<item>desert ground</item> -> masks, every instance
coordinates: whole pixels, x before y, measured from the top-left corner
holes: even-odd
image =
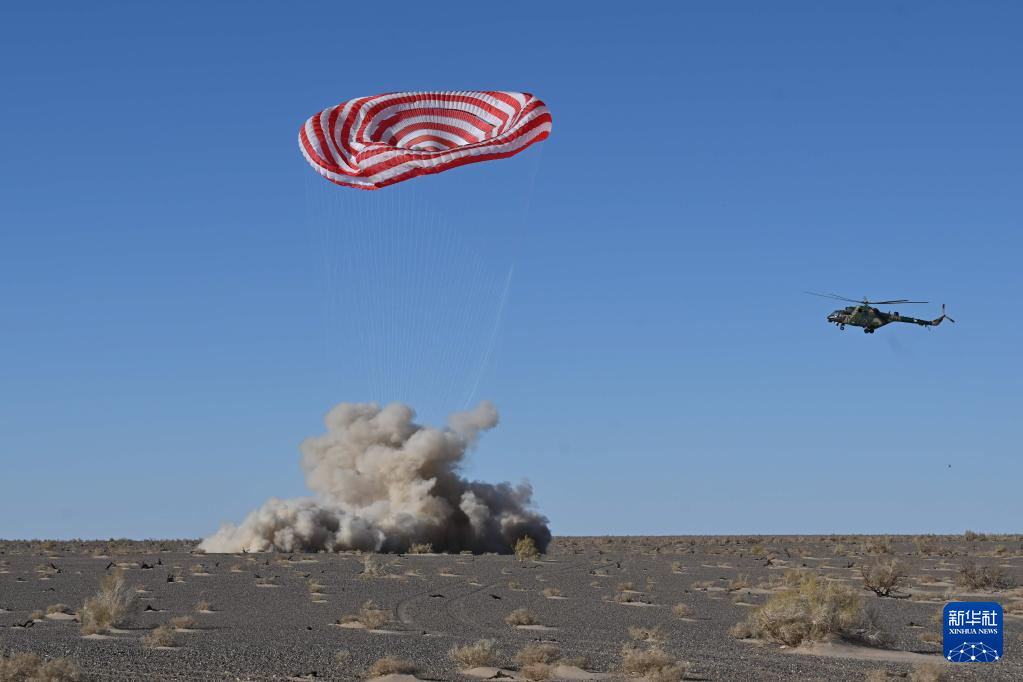
[[[46,661],[64,657],[80,670],[80,680],[357,680],[393,673],[390,679],[457,680],[503,677],[524,679],[779,680],[1023,680],[1023,589],[1023,536],[991,536],[969,533],[955,536],[619,537],[558,537],[539,560],[493,555],[381,555],[353,553],[213,555],[196,552],[194,541],[0,541],[0,649],[9,657],[31,653]],[[797,590],[814,574],[822,586],[847,585],[886,636],[870,641],[840,633],[791,647],[743,625],[768,599]],[[1006,610],[1004,659],[989,664],[946,664],[941,656],[939,613],[946,600],[997,600]],[[110,575],[119,575],[133,602],[107,626],[84,606]],[[890,566],[893,560],[904,575],[884,598],[865,588],[862,567]],[[636,656],[653,653],[674,664],[644,673],[624,660],[627,646]],[[488,657],[453,659],[451,650],[489,639]],[[407,663],[373,668],[374,663],[387,656]],[[533,648],[534,657],[515,655],[533,643],[553,645]]]

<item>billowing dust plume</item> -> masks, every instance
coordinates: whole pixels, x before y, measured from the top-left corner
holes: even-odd
[[[333,551],[349,549],[402,553],[415,543],[429,543],[437,552],[511,552],[517,539],[529,535],[543,552],[551,539],[547,518],[532,509],[530,485],[492,484],[466,480],[457,471],[468,449],[474,446],[481,432],[495,427],[499,416],[493,404],[484,401],[473,410],[450,415],[446,430],[416,425],[412,408],[398,402],[389,405],[341,403],[325,416],[326,433],[302,443],[302,465],[309,487],[316,496],[286,500],[271,498],[239,525],[227,524],[200,544],[200,549],[215,553],[279,551]]]

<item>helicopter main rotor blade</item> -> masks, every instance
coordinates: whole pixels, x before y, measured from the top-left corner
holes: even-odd
[[[881,305],[884,304],[901,304],[905,303],[912,304],[925,304],[929,302],[915,301],[911,301],[903,299],[898,300],[874,301],[868,301],[868,303]]]
[[[837,295],[832,293],[821,293],[805,291],[804,293],[817,296],[839,300],[855,303],[861,303],[864,302],[858,299],[854,299]]]

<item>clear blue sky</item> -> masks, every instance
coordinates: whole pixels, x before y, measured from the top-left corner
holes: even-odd
[[[346,322],[324,323],[330,300],[308,197],[331,188],[306,167],[295,145],[297,126],[312,112],[350,97],[405,89],[506,89],[532,91],[549,103],[556,124],[542,152],[421,180],[419,200],[439,202],[456,230],[476,230],[481,197],[536,173],[526,221],[512,254],[515,274],[492,361],[476,394],[498,404],[503,422],[472,456],[465,473],[487,480],[530,478],[556,533],[938,532],[1021,530],[1023,460],[1020,456],[1023,216],[1023,5],[1007,2],[553,3],[537,5],[314,3],[25,3],[6,6],[0,33],[1,113],[0,142],[0,537],[200,536],[269,498],[304,493],[297,446],[335,401],[382,399],[331,344]],[[900,312],[932,317],[944,301],[959,323],[932,330],[890,326],[872,336],[827,325],[830,302],[799,293],[806,289],[933,302]],[[450,407],[426,396],[415,407],[436,422]],[[478,228],[502,240],[513,220],[504,216]]]

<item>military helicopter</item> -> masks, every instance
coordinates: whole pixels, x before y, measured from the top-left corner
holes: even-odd
[[[928,302],[912,301],[903,299],[882,301],[870,301],[865,298],[861,301],[833,294],[827,294],[812,292],[803,292],[812,295],[855,303],[856,305],[833,311],[827,318],[828,322],[836,324],[841,330],[845,330],[846,325],[850,325],[863,328],[864,333],[872,334],[879,328],[893,322],[900,322],[914,324],[926,327],[936,326],[946,319],[953,323],[956,322],[945,314],[945,305],[941,305],[941,316],[933,320],[920,319],[901,315],[897,312],[883,312],[872,306],[891,304],[923,304]]]

